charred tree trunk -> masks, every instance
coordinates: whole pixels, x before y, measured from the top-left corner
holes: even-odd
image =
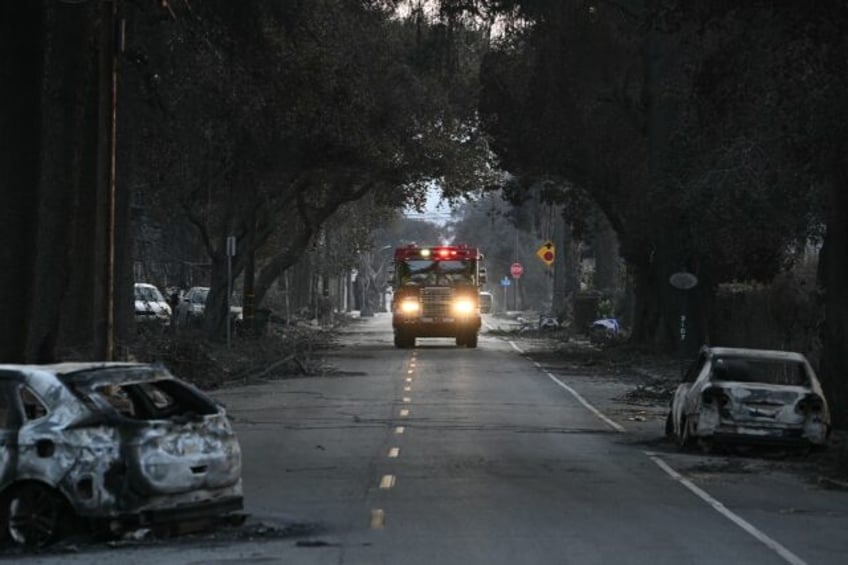
[[[229,314],[227,304],[228,270],[226,253],[219,251],[211,254],[210,287],[204,310],[204,327],[207,337],[214,341],[221,341],[225,339],[226,333],[226,325]],[[225,250],[225,244],[219,247]]]
[[[634,266],[634,317],[631,340],[634,344],[651,347],[655,350],[671,353],[682,351],[685,356],[692,356],[707,339],[709,314],[714,300],[714,287],[708,279],[700,278],[696,287],[690,290],[681,291],[671,286],[669,279],[674,272],[687,271],[699,276],[681,260],[681,253],[673,243],[662,247],[657,247],[649,260]],[[685,315],[685,340],[681,345],[681,325],[683,321]],[[670,234],[664,241],[674,242]]]
[[[595,258],[595,286],[605,297],[613,296],[619,289],[620,265],[617,238],[615,232],[605,217],[602,217],[595,232],[593,245]]]
[[[98,293],[95,284],[99,266],[95,250],[100,243],[93,228],[97,222],[96,199],[98,148],[97,109],[104,98],[96,80],[99,54],[106,48],[98,39],[98,30],[105,30],[98,5],[70,5],[53,2],[8,3],[2,7],[0,38],[3,84],[9,88],[0,110],[4,140],[0,158],[5,200],[1,225],[7,242],[17,242],[2,251],[2,291],[3,329],[0,338],[3,360],[47,362],[61,358],[97,358],[95,312]]]
[[[39,2],[3,2],[0,8],[0,175],[4,205],[0,207],[0,238],[5,244],[0,247],[0,360],[7,362],[24,362],[29,322],[28,305],[33,299],[31,282],[34,275],[34,246],[37,218],[41,121],[40,101],[44,56],[45,14]]]
[[[848,196],[848,163],[839,162],[836,167],[838,171],[829,190],[829,216],[827,220],[827,231],[821,253],[819,283],[824,292],[825,319],[821,329],[823,352],[820,369],[823,387],[833,413],[834,425],[844,428],[848,423],[848,360],[845,354],[848,349],[848,295],[845,291],[848,286]]]

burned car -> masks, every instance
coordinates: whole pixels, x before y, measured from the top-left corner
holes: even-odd
[[[675,439],[682,449],[698,442],[705,448],[715,443],[756,444],[772,444],[788,446],[821,446],[826,443],[830,430],[830,416],[828,406],[819,382],[810,364],[802,354],[782,351],[716,347],[704,347],[675,392],[666,424],[666,433]]]
[[[53,365],[0,365],[0,537],[5,542],[33,546],[46,545],[65,535],[70,524],[80,523],[117,534],[126,529],[201,520],[233,513],[242,508],[241,449],[223,408],[194,387],[174,377],[164,366],[132,363],[65,363]]]

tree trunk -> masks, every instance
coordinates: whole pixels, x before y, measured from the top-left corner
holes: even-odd
[[[554,217],[553,228],[553,240],[559,252],[555,254],[555,258],[553,266],[552,312],[563,320],[567,318],[568,311],[566,285],[566,266],[564,248],[565,250],[565,221],[562,215],[562,207],[558,207],[557,212]]]
[[[0,208],[0,240],[4,242],[0,249],[0,360],[7,362],[24,362],[29,314],[27,305],[32,301],[33,254],[37,215],[41,119],[39,104],[44,57],[43,44],[45,29],[43,9],[39,2],[4,2],[0,7],[0,107],[0,174],[4,203]]]
[[[280,275],[285,272],[302,258],[312,239],[312,231],[304,228],[299,231],[289,240],[287,250],[275,256],[261,268],[256,279],[254,287],[254,306],[261,305],[268,290],[275,281],[279,279]]]
[[[2,358],[7,361],[48,362],[63,358],[97,358],[95,314],[97,294],[94,283],[97,270],[94,251],[98,244],[93,228],[98,218],[91,197],[96,184],[97,138],[97,106],[103,95],[97,91],[96,72],[99,46],[96,39],[100,5],[72,6],[47,2],[5,3],[0,14],[0,65],[4,86],[11,85],[0,106],[0,130],[4,136],[0,153],[0,164],[6,200],[0,218],[0,228],[7,244],[2,253],[0,303]]]
[[[848,286],[848,196],[848,163],[838,163],[839,171],[829,189],[829,216],[827,220],[827,231],[821,253],[821,265],[819,277],[819,283],[824,292],[825,319],[821,329],[823,352],[820,367],[820,375],[827,399],[833,413],[834,426],[843,427],[848,425],[848,360],[846,353],[848,349],[848,294],[845,290]]]
[[[254,315],[256,306],[255,295],[255,251],[252,245],[248,245],[245,254],[245,266],[243,272],[243,291],[242,306],[243,324],[248,334],[257,329],[254,319]]]
[[[665,238],[669,245],[656,248],[650,261],[634,266],[634,317],[631,341],[637,345],[648,346],[655,350],[670,353],[681,353],[686,357],[692,357],[706,340],[708,314],[714,301],[714,288],[708,279],[699,280],[697,286],[690,290],[677,290],[668,282],[672,274],[686,269],[679,259],[679,252],[671,239]],[[685,329],[685,339],[681,340],[683,333]]]
[[[601,292],[605,297],[611,297],[619,290],[620,262],[617,237],[614,230],[604,216],[602,218],[594,235],[595,278],[594,278],[595,288]]]
[[[208,338],[215,341],[223,341],[226,336],[226,326],[229,314],[227,306],[228,271],[226,253],[214,253],[211,258],[210,281],[210,288],[204,310],[204,329]]]

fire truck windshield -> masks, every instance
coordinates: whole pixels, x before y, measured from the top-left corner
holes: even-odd
[[[410,260],[398,263],[400,285],[412,284],[423,285],[439,285],[474,284],[475,261],[443,260]]]

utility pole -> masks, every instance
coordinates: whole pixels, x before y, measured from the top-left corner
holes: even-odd
[[[97,253],[94,302],[96,315],[94,320],[95,356],[107,360],[115,360],[117,295],[117,230],[117,181],[116,177],[118,64],[118,57],[123,45],[123,35],[118,16],[118,0],[102,0],[100,7],[100,38],[98,104],[97,215],[99,228],[94,231],[105,240],[105,248],[100,247],[101,251]]]

